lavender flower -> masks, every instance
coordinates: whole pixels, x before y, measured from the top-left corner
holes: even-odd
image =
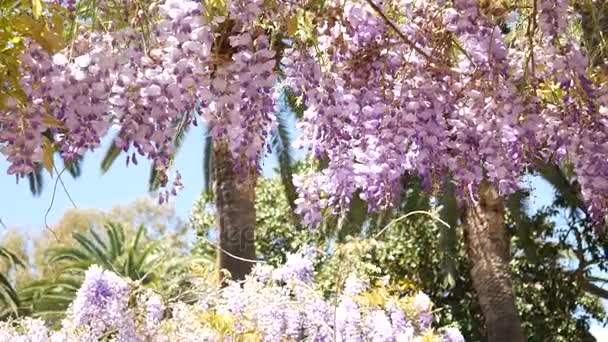
[[[367,325],[368,331],[366,340],[376,342],[386,342],[395,341],[395,335],[393,331],[391,322],[386,314],[383,310],[374,310],[368,315],[367,320]]]
[[[465,340],[461,333],[460,332],[457,328],[449,327],[444,329],[443,334],[443,342],[464,342]]]
[[[131,311],[128,307],[128,300],[130,289],[128,283],[117,275],[111,272],[105,271],[97,265],[93,265],[85,272],[85,279],[81,287],[77,292],[76,297],[69,310],[69,318],[75,326],[85,326],[89,328],[91,336],[99,337],[105,333],[110,329],[117,329],[120,340],[136,341],[134,329],[133,315]]]
[[[282,266],[276,269],[273,273],[273,278],[278,280],[287,281],[294,280],[305,283],[309,283],[312,282],[313,276],[313,265],[310,254],[307,250],[302,252],[288,255],[286,263]]]

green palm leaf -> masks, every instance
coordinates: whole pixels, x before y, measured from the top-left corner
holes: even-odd
[[[272,144],[277,154],[280,174],[286,197],[292,210],[295,211],[296,207],[295,202],[297,198],[297,193],[293,181],[293,160],[291,147],[292,143],[291,136],[289,132],[289,113],[286,111],[280,111],[276,114],[277,120],[277,129],[272,139]]]
[[[28,174],[28,179],[29,187],[31,192],[34,196],[38,196],[42,193],[43,185],[43,176],[42,172],[43,168],[42,164],[38,163],[36,163],[34,171]]]
[[[212,168],[213,158],[212,160],[213,152],[213,140],[208,128],[207,128],[205,133],[205,137],[203,147],[203,170],[204,192],[210,196],[212,193]]]
[[[0,304],[2,304],[0,311],[10,312],[12,314],[17,314],[20,301],[17,293],[7,275],[4,274],[0,274]],[[8,261],[9,267],[25,267],[25,263],[15,254],[4,247],[0,246],[0,258],[4,258]]]
[[[102,174],[106,173],[110,168],[113,164],[119,155],[120,155],[121,151],[113,142],[106,152],[103,159],[101,164],[101,168]]]
[[[47,319],[52,323],[58,323],[81,285],[86,271],[92,264],[97,264],[120,275],[129,277],[134,280],[139,280],[146,285],[158,278],[156,269],[160,260],[155,253],[160,250],[161,245],[159,241],[148,241],[145,237],[145,226],[140,225],[129,241],[122,225],[114,223],[108,223],[103,226],[104,235],[92,230],[85,234],[76,233],[72,235],[78,244],[74,246],[60,246],[49,251],[49,262],[57,263],[57,272],[42,279],[31,283],[21,289],[18,294],[22,298],[21,309],[24,312],[36,313],[36,316]],[[7,297],[13,294],[5,292]]]
[[[191,117],[190,113],[185,113],[182,117],[178,124],[176,129],[176,133],[173,140],[174,148],[174,152],[169,158],[169,167],[173,164],[175,157],[180,149],[182,145],[185,136],[190,128]],[[149,184],[149,191],[156,191],[162,185],[163,181],[154,165],[153,164],[150,171]]]
[[[20,301],[18,296],[11,283],[8,278],[4,275],[0,273],[0,298],[3,303],[9,307],[13,314],[17,314]]]
[[[85,157],[80,156],[80,157],[74,160],[75,161],[68,162],[64,160],[64,166],[73,178],[77,178],[81,176],[82,174],[82,165],[84,158]]]

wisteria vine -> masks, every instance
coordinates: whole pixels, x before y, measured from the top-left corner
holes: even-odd
[[[0,341],[27,341],[46,342],[95,341],[104,340],[130,342],[147,341],[240,341],[249,339],[259,341],[351,341],[406,342],[413,341],[464,342],[462,335],[456,327],[433,328],[432,303],[426,294],[419,292],[403,297],[394,296],[371,287],[359,277],[352,275],[346,279],[343,291],[326,300],[315,286],[312,259],[309,253],[289,255],[286,264],[276,268],[269,266],[258,267],[244,282],[233,282],[224,289],[219,289],[208,283],[197,284],[193,292],[199,294],[195,303],[189,304],[178,301],[169,301],[153,291],[95,265],[86,272],[84,281],[68,310],[59,330],[49,329],[42,320],[28,318],[0,323]]]
[[[256,168],[273,125],[277,84],[290,86],[306,108],[300,127],[302,144],[316,157],[328,160],[328,168],[295,179],[300,190],[299,211],[310,225],[319,221],[321,208],[332,206],[337,212],[347,208],[354,195],[363,198],[372,210],[394,204],[401,195],[404,175],[417,174],[428,191],[438,191],[448,175],[454,183],[461,201],[476,201],[478,187],[487,180],[506,196],[517,189],[525,172],[539,163],[571,164],[592,218],[602,223],[608,207],[608,89],[601,75],[589,65],[585,50],[571,28],[578,20],[566,0],[533,0],[529,9],[511,8],[498,15],[474,0],[312,1],[296,0],[262,1],[226,0],[221,10],[204,2],[165,0],[158,6],[147,38],[134,28],[80,34],[64,50],[52,56],[34,43],[28,44],[21,65],[21,85],[27,100],[8,99],[0,116],[0,145],[10,164],[8,174],[26,175],[42,162],[49,147],[58,149],[64,159],[71,160],[98,146],[113,124],[120,128],[115,145],[128,153],[127,162],[137,163],[137,155],[151,159],[161,175],[168,171],[178,125],[205,122],[214,138],[226,141],[240,170]],[[507,21],[515,31],[525,28],[526,34],[509,34],[504,28]]]

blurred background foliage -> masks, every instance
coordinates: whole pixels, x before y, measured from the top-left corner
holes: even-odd
[[[353,200],[350,210],[339,217],[330,211],[325,212],[322,225],[314,233],[302,227],[293,211],[295,196],[291,174],[322,167],[304,160],[295,163],[289,148],[291,139],[286,117],[279,117],[279,127],[271,139],[280,167],[275,178],[259,178],[256,193],[256,247],[259,258],[274,265],[284,262],[286,254],[295,252],[305,246],[315,246],[323,255],[317,260],[318,280],[329,293],[351,270],[367,276],[368,280],[403,293],[417,289],[425,291],[435,304],[440,323],[457,322],[468,341],[482,341],[484,334],[483,320],[472,285],[459,226],[460,216],[453,195],[448,191],[440,197],[424,196],[415,178],[403,180],[405,195],[397,209],[379,213],[369,213],[363,201]],[[18,315],[36,315],[56,324],[81,282],[84,269],[94,262],[175,298],[187,298],[194,270],[214,268],[216,231],[212,189],[208,187],[194,205],[189,221],[180,220],[169,207],[160,207],[146,200],[110,210],[76,209],[68,211],[57,224],[32,239],[16,227],[0,232],[0,318]],[[607,244],[587,220],[576,181],[566,170],[538,164],[536,174],[555,188],[555,199],[551,205],[534,211],[529,208],[529,191],[521,191],[507,200],[507,220],[511,237],[512,254],[511,269],[522,323],[531,341],[577,341],[594,341],[588,330],[591,322],[608,323],[602,304],[608,293],[603,287],[607,281]],[[50,52],[64,47],[76,31],[83,28],[98,30],[127,25],[136,26],[145,32],[147,12],[155,2],[133,1],[131,7],[124,7],[120,1],[108,1],[99,7],[94,0],[79,1],[75,17],[59,7],[42,0],[0,0],[0,110],[7,96],[23,97],[19,87],[18,56],[22,53],[24,40],[33,39]],[[584,47],[592,54],[592,66],[603,70],[608,52],[605,35],[608,29],[608,2],[583,0],[573,2],[581,20],[580,34]],[[203,160],[206,184],[211,184],[211,141],[205,140]],[[304,110],[287,89],[284,101],[298,119]],[[31,192],[40,193],[42,167],[30,179]],[[529,5],[530,1],[484,1],[504,9],[518,4]],[[448,223],[449,229],[430,216],[422,214],[399,219],[414,211],[426,211]],[[109,150],[105,171],[118,155]],[[79,176],[79,165],[66,165],[73,176]],[[150,189],[158,188],[156,176],[151,172]],[[180,142],[185,129],[175,139]],[[390,222],[390,227],[379,234]]]
[[[317,260],[318,280],[329,293],[351,270],[364,275],[372,282],[387,284],[393,289],[401,289],[404,293],[417,289],[425,291],[436,305],[440,323],[457,322],[468,341],[480,341],[484,339],[484,324],[469,274],[469,264],[466,258],[462,233],[459,228],[460,214],[449,193],[441,198],[430,198],[422,194],[417,181],[413,179],[403,182],[407,191],[398,209],[378,214],[368,214],[366,208],[355,201],[345,217],[350,218],[344,222],[328,212],[324,216],[326,221],[317,232],[301,229],[292,220],[291,208],[286,198],[281,178],[260,179],[256,194],[256,246],[260,258],[274,265],[284,262],[286,253],[292,253],[305,246],[315,246],[324,255]],[[603,279],[608,260],[598,236],[580,212],[580,202],[572,197],[576,185],[563,174],[552,174],[547,170],[541,176],[555,188],[556,195],[553,203],[534,212],[529,208],[529,191],[523,190],[508,200],[506,218],[512,244],[511,266],[518,307],[529,341],[546,341],[550,335],[552,341],[595,341],[588,328],[593,321],[606,324],[608,320],[601,300],[608,298],[608,293],[601,288],[608,279]],[[215,226],[215,211],[207,196],[203,194],[194,206],[190,223],[197,229],[198,241],[194,248],[197,255],[214,254]],[[412,215],[402,220],[394,220],[414,211],[425,211],[452,224],[449,229],[427,214]],[[296,170],[305,170],[308,166],[299,161]],[[392,221],[391,226],[379,235],[380,229]]]

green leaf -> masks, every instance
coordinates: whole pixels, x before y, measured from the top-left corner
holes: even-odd
[[[366,202],[359,197],[360,191],[358,191],[353,194],[349,208],[345,216],[339,220],[338,235],[338,241],[344,241],[347,236],[359,237],[362,234],[368,211]]]
[[[74,233],[73,237],[80,245],[83,248],[92,256],[102,265],[106,268],[112,270],[112,267],[109,259],[107,255],[101,250],[89,239],[85,236],[79,233]]]
[[[2,297],[4,303],[8,305],[11,309],[14,314],[18,313],[18,307],[20,302],[17,294],[10,282],[6,276],[0,273],[0,297]]]
[[[31,0],[32,4],[32,13],[35,19],[39,19],[42,14],[42,4],[41,0]]]
[[[277,130],[273,137],[272,143],[277,155],[281,179],[283,184],[283,188],[290,207],[295,213],[296,206],[295,202],[297,198],[297,194],[293,180],[293,162],[291,146],[292,144],[291,136],[289,132],[288,113],[284,111],[280,111],[276,114],[277,120]]]
[[[105,225],[110,244],[110,256],[114,261],[118,256],[122,254],[123,241],[119,237],[118,229],[123,229],[116,227],[116,225],[112,223],[109,223]]]
[[[174,152],[169,158],[168,166],[171,166],[177,154],[181,148],[185,136],[188,132],[190,127],[190,122],[191,118],[189,113],[185,113],[182,117],[176,128],[176,133],[173,140],[174,148]],[[159,173],[154,164],[151,167],[149,179],[148,183],[149,185],[149,191],[153,192],[159,189],[159,187],[164,185]]]
[[[106,152],[101,164],[101,168],[102,174],[106,173],[110,168],[113,164],[119,155],[120,155],[121,151],[115,144],[112,144]]]
[[[88,258],[92,257],[88,254],[83,252],[79,249],[71,247],[59,247],[53,248],[50,252],[50,256],[49,261],[52,263],[58,262],[64,260],[69,260],[74,261],[90,259]]]
[[[42,171],[43,167],[41,163],[36,163],[34,171],[28,174],[28,180],[31,193],[35,196],[40,196],[42,192],[43,186],[43,178]]]
[[[203,191],[210,196],[212,195],[212,178],[213,156],[213,140],[210,134],[209,129],[206,130],[203,148],[203,179],[204,187]]]
[[[286,102],[289,107],[294,114],[295,114],[296,118],[301,119],[305,110],[305,106],[301,103],[301,99],[296,96],[294,91],[291,89],[286,89],[285,92]]]
[[[528,204],[530,193],[526,190],[519,190],[508,197],[505,204],[514,221],[516,233],[518,237],[527,259],[531,263],[536,263],[538,257],[532,236],[535,222],[531,221],[527,215],[529,204]]]
[[[25,264],[21,258],[14,253],[8,250],[7,248],[0,246],[0,256],[8,260],[10,266],[16,266],[25,267]]]
[[[82,174],[82,165],[84,157],[82,156],[81,156],[70,162],[64,160],[64,166],[73,178],[77,178],[81,176]]]
[[[293,15],[289,20],[287,24],[287,31],[288,35],[294,37],[298,29],[298,17],[297,15]]]
[[[565,174],[560,168],[559,166],[538,161],[535,165],[535,168],[544,179],[553,186],[557,194],[562,200],[563,204],[571,208],[581,208],[583,204],[577,187],[573,185]]]
[[[135,238],[133,241],[131,248],[131,249],[136,251],[137,250],[139,249],[139,244],[143,235],[145,231],[145,228],[143,224],[139,225]]]

